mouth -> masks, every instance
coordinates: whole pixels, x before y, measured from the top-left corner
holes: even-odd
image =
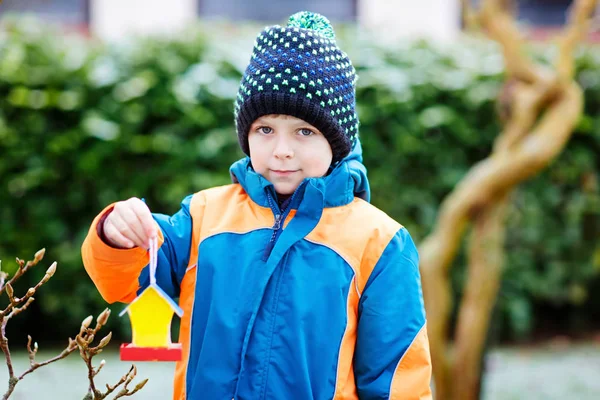
[[[271,173],[278,176],[288,176],[299,171],[300,170],[271,170]]]

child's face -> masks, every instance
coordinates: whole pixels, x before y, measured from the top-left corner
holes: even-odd
[[[273,184],[277,193],[285,195],[292,194],[304,178],[325,176],[332,161],[332,150],[327,140],[318,129],[304,121],[293,116],[272,114],[260,117],[251,125],[248,137],[251,161],[255,171],[260,174]]]

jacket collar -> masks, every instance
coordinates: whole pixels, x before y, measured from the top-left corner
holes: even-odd
[[[366,169],[362,162],[362,150],[360,141],[357,141],[351,153],[337,164],[327,176],[319,178],[306,178],[300,186],[291,207],[296,208],[306,201],[313,204],[319,204],[321,209],[317,212],[321,214],[322,208],[342,206],[351,203],[355,196],[361,198],[366,201],[370,201],[370,191]],[[264,207],[270,207],[268,195],[275,195],[273,185],[262,176],[254,171],[249,157],[245,157],[231,165],[230,174],[233,182],[241,185],[255,203]],[[306,196],[317,196],[319,199],[307,199]]]

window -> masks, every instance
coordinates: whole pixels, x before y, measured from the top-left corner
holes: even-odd
[[[0,17],[9,13],[27,13],[32,14],[42,19],[52,22],[62,23],[68,25],[80,25],[89,23],[89,11],[88,4],[89,0],[5,0],[0,3]]]
[[[568,9],[573,1],[571,0],[517,0],[518,12],[518,19],[522,22],[534,26],[546,27],[560,26],[565,24]]]
[[[528,29],[521,31],[528,37],[535,40],[548,40],[567,23],[568,12],[575,0],[512,0],[516,6],[516,10],[519,23],[525,25]],[[596,43],[600,42],[600,35],[596,32],[590,31],[587,37],[587,41]],[[479,6],[483,0],[470,0],[475,7]],[[600,15],[600,4],[596,9],[596,15]],[[464,19],[461,22],[464,28]]]
[[[251,20],[284,24],[287,17],[299,11],[312,11],[324,15],[334,23],[339,22],[352,21],[356,20],[357,8],[356,0],[198,0],[198,12],[201,17],[216,17],[237,20]]]
[[[562,26],[566,21],[566,17],[567,11],[573,0],[512,0],[516,7],[518,21],[534,28],[553,27]],[[483,0],[470,0],[473,5],[479,7]]]

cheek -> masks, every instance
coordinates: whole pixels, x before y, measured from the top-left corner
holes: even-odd
[[[326,148],[327,149],[320,149],[316,151],[313,149],[305,153],[304,161],[304,165],[305,171],[313,177],[317,177],[324,176],[327,172],[331,163],[332,159],[332,155],[330,149]]]
[[[267,153],[268,152],[267,147],[261,140],[260,138],[254,135],[249,135],[248,141],[249,143],[250,157],[252,161],[252,165],[255,171],[261,174],[266,171],[266,166],[268,158]]]

